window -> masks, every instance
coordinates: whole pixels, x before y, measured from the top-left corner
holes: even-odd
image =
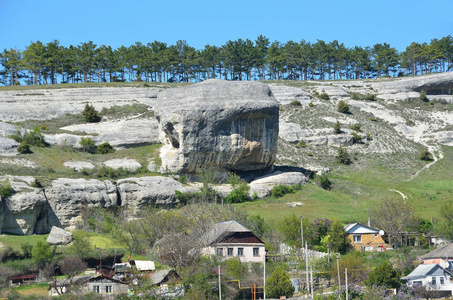
[[[259,248],[253,248],[253,256],[259,256]]]
[[[432,277],[432,285],[436,285],[436,277]]]
[[[112,293],[112,286],[106,286],[105,288],[105,292],[108,293]]]
[[[361,237],[361,235],[354,235],[353,238],[353,242],[357,243],[361,243],[362,242]]]
[[[96,285],[94,285],[93,288],[93,292],[96,293],[100,293],[100,286]]]
[[[233,248],[228,248],[227,251],[227,255],[229,256],[233,256]]]
[[[217,248],[217,255],[219,256],[223,256],[223,248]]]
[[[378,234],[374,234],[374,237],[377,238],[378,236]]]
[[[238,248],[238,252],[237,255],[240,256],[244,256],[244,248]]]
[[[422,281],[413,281],[413,285],[420,286],[422,285]]]
[[[446,284],[444,282],[444,277],[440,277],[440,284],[442,285]]]

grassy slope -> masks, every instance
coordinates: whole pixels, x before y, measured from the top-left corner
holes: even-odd
[[[333,190],[325,191],[314,184],[309,184],[296,194],[290,194],[278,199],[272,198],[267,198],[247,203],[237,204],[239,208],[244,209],[251,214],[259,214],[266,220],[272,222],[278,221],[290,214],[302,215],[312,220],[318,218],[326,218],[337,219],[344,222],[366,222],[368,215],[368,210],[373,208],[374,204],[386,197],[401,199],[400,195],[389,190],[394,189],[403,193],[408,197],[407,202],[413,206],[418,216],[428,219],[439,217],[439,207],[445,202],[453,199],[453,168],[453,147],[443,147],[445,157],[440,161],[421,173],[418,177],[408,181],[412,172],[392,170],[391,165],[375,165],[366,170],[359,170],[345,166],[332,171],[329,175],[334,184]],[[287,207],[286,203],[301,201],[304,206],[292,208]]]

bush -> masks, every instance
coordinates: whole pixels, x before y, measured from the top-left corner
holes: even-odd
[[[390,262],[385,261],[368,274],[368,278],[365,282],[367,286],[384,286],[388,288],[399,288],[401,285],[400,274],[395,270]]]
[[[369,142],[370,141],[373,139],[370,133],[366,133],[366,138]]]
[[[353,125],[349,128],[351,129],[358,132],[361,132],[361,125],[358,123],[357,123]]]
[[[93,154],[96,153],[97,149],[95,142],[92,138],[88,137],[82,137],[79,143],[82,147],[81,151],[91,153]]]
[[[44,187],[42,185],[37,178],[34,178],[33,182],[30,184],[31,186],[36,188],[40,188]]]
[[[302,141],[299,141],[297,145],[296,146],[296,147],[301,148],[305,148],[306,146],[306,142],[305,142],[301,140]]]
[[[270,192],[271,196],[278,198],[284,196],[285,194],[294,193],[302,188],[303,187],[299,184],[289,186],[281,184],[278,184],[272,188]]]
[[[107,142],[106,142],[97,146],[97,150],[96,153],[101,154],[106,154],[115,152],[115,151],[111,145]]]
[[[243,183],[238,184],[229,195],[225,198],[225,202],[228,203],[241,203],[246,202],[251,200],[249,196],[248,197],[248,192],[250,188],[246,182],[241,182]]]
[[[30,150],[30,145],[25,141],[24,141],[17,147],[17,151],[21,154],[27,154],[32,153],[31,148]]]
[[[431,154],[428,149],[425,149],[421,151],[420,155],[420,159],[426,161],[432,161],[433,159],[432,155]]]
[[[308,105],[310,108],[314,106],[314,105],[311,101]]]
[[[426,93],[423,89],[420,93],[420,100],[424,101],[425,102],[429,101],[427,97]]]
[[[94,106],[87,104],[86,104],[84,109],[82,113],[83,117],[84,117],[85,121],[90,123],[99,122],[101,119],[98,114],[98,113],[94,108]]]
[[[347,165],[351,164],[352,161],[351,161],[349,153],[341,146],[340,146],[338,150],[338,153],[336,157],[337,161],[343,164]]]
[[[270,298],[280,298],[280,296],[285,296],[290,299],[294,293],[294,288],[291,283],[291,281],[288,275],[284,270],[278,266],[272,273],[266,281],[266,295]]]
[[[379,120],[375,117],[370,117],[369,120],[375,122],[377,122]]]
[[[41,130],[39,126],[35,126],[34,129],[24,134],[22,133],[20,129],[14,134],[9,137],[20,143],[26,142],[27,143],[34,146],[41,147],[45,147],[48,145],[45,141],[44,135],[41,132]]]
[[[339,121],[338,120],[334,126],[334,130],[333,133],[336,134],[340,134],[341,132],[341,125]]]
[[[319,94],[319,98],[323,100],[329,100],[330,98],[328,94],[324,92],[324,93]]]
[[[329,179],[326,174],[325,174],[318,176],[316,179],[316,184],[320,187],[325,190],[330,190],[332,185],[332,183]]]
[[[349,113],[350,106],[349,108],[349,106],[345,101],[341,100],[340,100],[337,105],[337,111],[343,113]]]
[[[352,132],[353,139],[353,143],[355,144],[363,142],[362,141],[362,137],[358,134],[356,132]]]
[[[365,100],[374,101],[378,100],[377,99],[375,94],[369,94],[365,96]]]
[[[293,100],[290,104],[290,105],[295,106],[301,106],[301,105],[300,101],[296,100]]]
[[[11,184],[8,179],[4,179],[0,184],[0,197],[3,198],[7,197],[11,195],[13,191]]]

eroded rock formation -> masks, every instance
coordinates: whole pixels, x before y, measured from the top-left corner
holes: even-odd
[[[212,169],[219,172],[236,171],[252,171],[265,169],[273,165],[277,152],[278,128],[279,108],[269,86],[255,82],[232,82],[217,80],[208,80],[201,83],[185,87],[166,90],[159,94],[156,109],[156,117],[159,123],[160,137],[163,144],[161,151],[162,166],[164,170],[179,173],[196,173],[206,169]]]

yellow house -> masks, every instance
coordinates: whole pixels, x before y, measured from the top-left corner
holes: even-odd
[[[389,247],[385,242],[382,237],[385,233],[381,230],[357,223],[353,223],[345,225],[345,230],[350,240],[354,250],[365,251],[383,251]]]

